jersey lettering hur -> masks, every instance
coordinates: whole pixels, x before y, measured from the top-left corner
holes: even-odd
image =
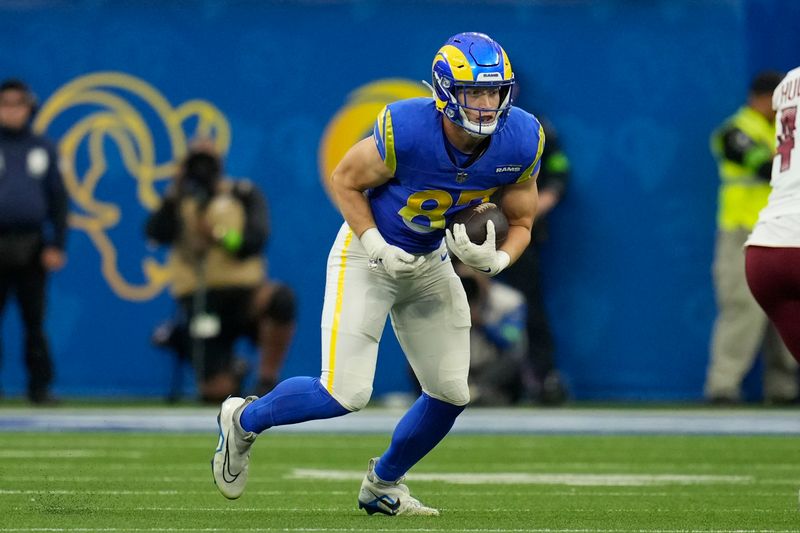
[[[772,188],[767,205],[760,212],[758,221],[746,244],[751,245],[781,247],[800,247],[800,144],[796,140],[800,126],[798,111],[800,104],[800,66],[789,72],[773,93],[773,108],[776,112],[776,131],[777,151],[773,161],[770,184]]]
[[[798,117],[798,107],[800,107],[800,67],[791,70],[774,91],[773,98],[773,108],[776,112],[777,148],[777,154],[773,162],[771,181],[772,189],[768,207],[764,210],[763,215],[772,217],[790,214],[800,214],[800,143],[796,139],[800,121]]]
[[[386,241],[410,253],[423,254],[436,250],[440,245],[449,220],[459,211],[469,206],[484,202],[501,186],[527,181],[538,171],[544,143],[542,127],[534,116],[518,108],[511,109],[505,127],[487,140],[489,144],[482,156],[462,167],[450,154],[442,123],[444,119],[431,98],[414,98],[387,105],[378,116],[373,135],[379,152],[385,163],[394,173],[394,177],[384,184],[368,191],[369,200],[377,227]]]

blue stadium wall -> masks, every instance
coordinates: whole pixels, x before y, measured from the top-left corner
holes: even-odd
[[[62,395],[155,396],[166,393],[173,371],[171,357],[149,345],[150,332],[174,310],[163,286],[163,251],[146,244],[141,229],[188,137],[200,130],[231,138],[226,158],[229,174],[254,179],[270,197],[273,234],[268,251],[272,276],[292,284],[299,294],[299,326],[282,377],[319,372],[319,327],[327,251],[341,221],[319,181],[347,144],[368,133],[373,112],[385,101],[419,91],[418,80],[428,79],[432,55],[448,35],[462,31],[485,31],[500,41],[508,51],[522,86],[520,105],[547,116],[556,125],[574,170],[569,194],[551,218],[551,241],[542,248],[547,300],[558,345],[557,359],[577,399],[693,400],[701,397],[710,330],[715,311],[710,276],[717,180],[707,141],[711,129],[743,101],[749,77],[761,68],[789,69],[799,62],[800,36],[788,22],[800,20],[800,4],[787,0],[500,2],[193,2],[49,1],[0,1],[0,77],[17,76],[30,81],[42,105],[36,126],[57,140],[66,155],[72,201],[68,267],[51,279],[47,327],[57,368],[56,391]],[[4,319],[2,389],[11,396],[24,390],[19,316],[13,306]],[[375,395],[410,389],[402,355],[387,327],[375,384]]]

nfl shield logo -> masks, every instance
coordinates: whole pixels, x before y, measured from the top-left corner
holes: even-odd
[[[467,173],[463,171],[459,171],[456,177],[456,182],[458,183],[462,183],[466,181],[468,177]]]

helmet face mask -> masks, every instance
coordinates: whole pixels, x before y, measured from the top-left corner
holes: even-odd
[[[458,104],[461,121],[460,125],[470,134],[478,136],[490,135],[496,131],[501,114],[509,107],[507,99],[509,90],[492,86],[487,87],[475,86],[463,87],[456,84],[455,96]]]
[[[514,78],[508,58],[501,46],[485,34],[475,33],[463,33],[452,36],[437,53],[434,59],[432,68],[433,94],[437,108],[452,122],[461,127],[469,134],[478,137],[484,137],[500,131],[505,124],[509,112],[512,106],[512,90],[514,83]],[[497,102],[494,107],[487,108],[469,104],[471,94],[477,95],[485,93],[492,95],[489,99]],[[498,98],[494,98],[492,89],[497,89]]]

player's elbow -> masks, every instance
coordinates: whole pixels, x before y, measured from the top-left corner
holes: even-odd
[[[363,195],[363,190],[355,185],[353,175],[345,168],[339,169],[338,167],[331,176],[331,189],[334,202],[339,206],[348,205],[352,203],[354,197]]]
[[[349,188],[347,184],[351,181],[348,176],[349,172],[347,167],[340,163],[334,170],[330,177],[330,185],[335,197],[340,197],[345,190]]]
[[[512,231],[519,231],[530,233],[532,229],[534,222],[534,215],[529,216],[509,218],[509,232],[514,228],[516,228]]]

